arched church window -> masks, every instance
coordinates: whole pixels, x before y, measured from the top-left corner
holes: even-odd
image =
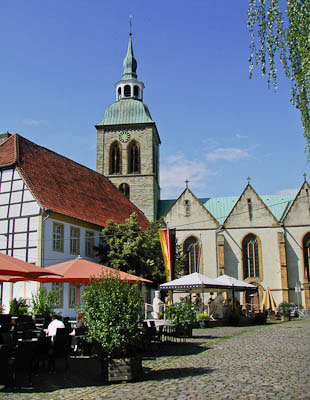
[[[139,87],[135,85],[134,88],[134,97],[137,97],[138,99],[139,95]]]
[[[186,239],[183,245],[183,253],[186,255],[188,270],[189,275],[190,273],[199,272],[199,265],[200,251],[198,239],[193,236],[190,236],[190,237]]]
[[[130,197],[130,188],[128,184],[126,183],[122,183],[121,185],[120,183],[119,189],[127,198],[128,200]]]
[[[259,238],[253,234],[248,234],[244,239],[242,243],[243,259],[243,279],[250,278],[260,278],[261,272],[261,256],[260,258],[261,250],[261,246]]]
[[[121,150],[119,145],[118,142],[115,142],[111,145],[110,150],[110,161],[109,166],[110,164],[110,169],[109,173],[112,175],[113,174],[120,174],[121,172]]]
[[[310,263],[310,233],[307,233],[304,238],[303,241],[303,247],[304,265],[304,272],[305,280],[309,282],[310,282],[310,275],[309,271]]]
[[[140,158],[140,149],[138,143],[135,141],[133,141],[129,144],[128,149],[128,173],[140,173],[140,163],[141,165]]]
[[[124,88],[124,96],[127,97],[131,97],[131,89],[130,85],[125,85]]]
[[[122,98],[121,97],[121,87],[119,87],[118,90],[118,99]]]

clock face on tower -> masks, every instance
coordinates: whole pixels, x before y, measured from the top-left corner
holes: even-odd
[[[119,136],[119,140],[124,143],[127,143],[130,139],[130,133],[126,131],[121,131],[123,132],[120,132]]]

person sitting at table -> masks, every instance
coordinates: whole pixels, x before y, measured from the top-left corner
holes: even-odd
[[[53,338],[56,334],[57,330],[57,328],[65,328],[65,327],[64,323],[60,320],[58,315],[53,313],[52,320],[45,331],[48,336],[51,336],[51,340],[53,340]]]

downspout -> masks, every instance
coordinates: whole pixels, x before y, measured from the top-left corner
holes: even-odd
[[[44,267],[44,223],[50,216],[50,209],[43,209],[43,213],[45,212],[48,214],[42,219],[41,226],[41,257],[40,264],[41,262],[41,267]]]

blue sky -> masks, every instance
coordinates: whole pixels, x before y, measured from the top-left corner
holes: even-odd
[[[309,170],[299,112],[290,103],[290,86],[281,73],[277,92],[267,88],[266,80],[261,78],[259,70],[255,70],[253,80],[248,78],[249,37],[246,25],[247,13],[247,0],[191,0],[124,1],[84,0],[11,0],[0,4],[1,75],[0,82],[1,105],[0,132],[16,132],[40,145],[55,151],[95,170],[96,148],[96,131],[94,126],[102,119],[107,106],[115,101],[114,85],[122,76],[122,62],[127,50],[129,27],[129,13],[133,14],[133,46],[138,65],[138,78],[145,83],[144,99],[157,126],[162,142],[160,151],[162,199],[178,197],[185,188],[185,179],[190,180],[189,187],[198,197],[239,196],[247,184],[246,178],[250,176],[253,187],[260,194],[289,193],[299,188],[303,181],[303,173]]]

